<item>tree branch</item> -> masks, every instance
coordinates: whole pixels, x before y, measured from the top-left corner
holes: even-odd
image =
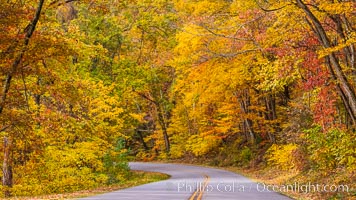
[[[267,9],[262,7],[264,6],[261,6],[258,0],[255,0],[256,3],[258,7],[262,10],[266,12],[272,12],[280,10],[284,8],[290,4],[287,4],[279,8],[271,9]]]
[[[154,100],[149,97],[145,94],[138,92],[133,89],[133,93],[134,92],[143,98],[153,103],[157,106],[159,106],[159,104]]]
[[[10,125],[7,125],[3,127],[0,129],[0,132],[2,132],[6,130],[6,129],[10,127]]]
[[[65,0],[67,1],[62,2],[64,1],[57,2],[59,1],[53,1],[48,5],[51,6],[52,6],[56,4],[58,6],[68,3],[76,1],[79,1],[77,0]]]
[[[8,91],[9,92],[11,81],[13,77],[17,70],[17,69],[21,62],[24,54],[29,43],[30,39],[34,32],[37,24],[39,20],[43,6],[44,2],[44,0],[39,0],[38,6],[35,15],[33,19],[25,29],[26,33],[23,46],[21,51],[20,52],[15,58],[14,62],[12,64],[11,68],[6,77],[2,91],[2,94],[0,98],[0,114],[1,114],[4,108],[7,95]]]

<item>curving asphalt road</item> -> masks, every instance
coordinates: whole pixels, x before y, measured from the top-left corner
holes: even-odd
[[[138,162],[133,162],[129,164],[131,169],[136,170],[159,172],[171,175],[170,179],[158,182],[143,185],[103,194],[81,199],[86,200],[170,200],[251,200],[289,200],[291,199],[278,193],[272,191],[272,188],[260,183],[256,183],[243,176],[223,170],[216,169],[197,166],[174,164],[142,163]]]

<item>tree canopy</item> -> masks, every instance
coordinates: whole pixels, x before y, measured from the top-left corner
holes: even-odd
[[[194,1],[178,0],[105,0],[91,1],[2,0],[0,4],[0,72],[1,81],[0,102],[0,122],[2,173],[2,190],[4,196],[35,195],[81,190],[122,181],[130,176],[127,163],[128,157],[144,160],[192,158],[214,160],[224,165],[247,165],[256,162],[287,170],[294,169],[302,171],[307,168],[332,170],[343,169],[350,171],[355,170],[356,80],[355,48],[356,36],[355,1],[293,0],[230,0],[198,0]]]

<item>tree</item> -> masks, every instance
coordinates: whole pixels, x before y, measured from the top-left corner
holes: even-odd
[[[288,13],[295,14],[292,9],[298,9],[304,13],[303,18],[305,23],[313,33],[318,39],[321,48],[319,48],[319,56],[324,57],[326,65],[331,76],[334,80],[340,98],[353,124],[355,123],[355,111],[356,99],[353,83],[353,74],[355,64],[353,59],[354,51],[354,31],[352,21],[352,2],[342,1],[335,3],[319,1],[309,2],[310,1],[296,0],[298,1],[285,2],[285,5],[281,7],[281,10],[289,8],[292,10]],[[272,3],[264,10],[273,10],[276,6]],[[351,73],[346,72],[346,69],[351,69]],[[293,17],[300,19],[301,15]]]
[[[15,74],[16,74],[21,63],[24,55],[26,52],[31,38],[35,30],[41,14],[44,2],[44,0],[39,0],[36,11],[34,17],[24,30],[25,33],[23,41],[19,41],[21,45],[14,45],[10,44],[10,46],[6,49],[4,53],[15,50],[12,48],[18,48],[18,52],[15,53],[9,69],[6,73],[6,77],[2,88],[2,92],[0,100],[0,115],[5,107],[7,96],[9,92],[12,79]],[[12,187],[13,183],[12,176],[13,178],[12,171],[12,163],[10,155],[11,142],[11,138],[9,139],[6,135],[4,138],[4,151],[3,170],[2,168],[3,173],[2,184],[6,187]],[[5,196],[9,196],[10,192],[5,190]],[[11,4],[5,4],[4,7],[6,7]],[[12,13],[7,13],[10,14]]]

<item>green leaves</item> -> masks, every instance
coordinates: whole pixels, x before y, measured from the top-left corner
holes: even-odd
[[[311,129],[305,130],[307,142],[308,143],[307,147],[310,158],[313,162],[313,166],[319,169],[323,169],[328,170],[338,168],[344,166],[351,170],[354,170],[355,162],[354,156],[356,148],[355,143],[353,142],[355,138],[355,134],[351,132],[345,132],[339,129],[332,129],[325,133],[322,132],[320,126],[316,126]]]

